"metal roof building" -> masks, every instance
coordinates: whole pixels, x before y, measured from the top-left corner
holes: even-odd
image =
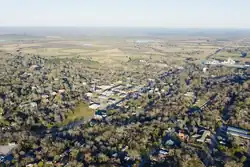
[[[243,138],[248,139],[250,140],[250,135],[246,134],[244,134],[237,132],[229,131],[226,133],[230,134],[234,136],[238,136]]]
[[[227,129],[228,132],[238,132],[236,133],[247,134],[245,135],[250,134],[249,131],[242,129],[234,127],[228,126]]]
[[[250,132],[247,130],[242,129],[233,127],[228,126],[230,127],[227,127],[227,134],[230,134],[234,136],[238,136],[246,139],[250,139]]]

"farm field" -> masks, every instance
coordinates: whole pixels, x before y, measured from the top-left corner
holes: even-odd
[[[23,54],[33,54],[43,56],[47,58],[74,58],[90,60],[109,65],[119,65],[130,61],[145,61],[149,63],[155,63],[178,64],[188,58],[191,58],[200,60],[205,59],[207,55],[215,51],[220,47],[218,44],[207,41],[207,37],[194,39],[194,37],[190,37],[190,40],[178,37],[174,38],[172,37],[168,38],[148,37],[150,38],[142,37],[138,38],[132,37],[107,37],[99,39],[96,37],[87,37],[82,39],[76,38],[63,38],[47,37],[34,40],[24,40],[17,42],[13,40],[4,41],[0,43],[0,49],[12,53],[19,52]]]

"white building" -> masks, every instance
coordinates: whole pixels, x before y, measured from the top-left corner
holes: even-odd
[[[205,73],[207,72],[207,68],[205,66],[203,69],[204,74]]]
[[[212,65],[220,64],[220,62],[216,60],[212,60],[205,63],[208,64],[214,64]]]
[[[95,110],[99,108],[100,106],[101,105],[95,103],[93,104],[92,104],[88,107]]]
[[[223,61],[222,64],[232,64],[230,65],[235,64],[235,61],[233,59],[229,58],[228,59],[227,61]]]

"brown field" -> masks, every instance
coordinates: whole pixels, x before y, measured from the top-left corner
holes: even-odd
[[[182,64],[186,58],[192,58],[200,60],[204,60],[210,54],[214,52],[219,48],[229,43],[228,41],[224,42],[219,42],[212,38],[206,37],[195,37],[186,36],[182,37],[171,37],[159,38],[149,37],[151,38],[141,37],[139,39],[132,37],[103,37],[99,39],[98,37],[88,37],[81,39],[68,39],[56,37],[51,37],[44,39],[33,41],[32,42],[28,40],[16,43],[16,42],[0,43],[0,49],[9,52],[15,52],[19,49],[21,53],[30,54],[34,54],[44,56],[48,58],[75,58],[91,60],[108,65],[118,65],[122,63],[127,62],[130,60],[144,60],[150,63],[161,63],[158,61],[163,61],[169,64]],[[222,51],[213,56],[222,59],[226,59],[230,57],[237,60],[249,61],[249,58],[242,59],[238,53],[227,53]],[[237,45],[246,47],[248,41],[244,41],[244,43],[237,41],[233,41],[231,44],[237,43]],[[148,42],[136,43],[137,40],[151,40]]]

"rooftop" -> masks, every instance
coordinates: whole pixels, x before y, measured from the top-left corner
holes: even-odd
[[[236,132],[244,134],[250,134],[250,132],[247,130],[246,130],[239,128],[228,126],[227,129],[228,133],[229,131]]]
[[[16,144],[10,144],[8,145],[0,145],[0,154],[7,155],[12,149],[16,147]]]

